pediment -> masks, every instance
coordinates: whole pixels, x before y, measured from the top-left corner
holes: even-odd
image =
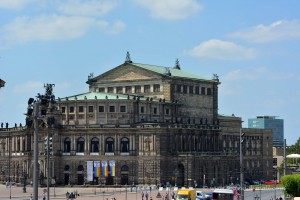
[[[132,71],[130,72],[129,72],[120,76],[115,78],[114,81],[130,80],[137,80],[150,79],[152,78],[143,74],[140,74]]]

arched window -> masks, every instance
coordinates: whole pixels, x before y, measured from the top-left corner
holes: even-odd
[[[113,138],[110,137],[106,139],[105,150],[107,152],[114,152],[114,142]]]
[[[83,172],[84,170],[84,169],[83,165],[79,165],[77,169],[77,171]]]
[[[70,169],[69,165],[65,165],[64,170],[65,171],[69,171]]]
[[[91,139],[91,146],[90,151],[93,152],[99,152],[99,139],[95,137]]]
[[[127,165],[123,165],[121,168],[121,171],[124,172],[128,172],[129,170],[128,166]]]
[[[64,144],[64,152],[70,152],[71,150],[71,141],[69,137],[67,137],[66,139],[65,137]]]
[[[84,152],[84,140],[81,136],[79,139],[78,137],[77,144],[77,152]]]
[[[120,147],[120,151],[123,152],[129,152],[129,139],[125,137],[121,139]]]

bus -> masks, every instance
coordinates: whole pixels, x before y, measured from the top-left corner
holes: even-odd
[[[239,195],[236,189],[215,189],[212,193],[212,200],[239,200]]]

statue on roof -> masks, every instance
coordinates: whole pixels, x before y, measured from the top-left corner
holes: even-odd
[[[176,61],[174,69],[176,69],[180,70],[181,68],[180,67],[179,60],[177,58]]]
[[[127,51],[125,62],[126,63],[132,63],[130,56],[130,53]]]

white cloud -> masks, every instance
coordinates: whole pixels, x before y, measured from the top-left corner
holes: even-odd
[[[37,0],[1,0],[0,3],[0,8],[15,10],[19,10],[23,8],[32,3],[35,3],[39,1]]]
[[[34,91],[39,91],[42,87],[43,89],[43,83],[39,81],[31,81],[27,82],[21,85],[18,85],[14,86],[13,91],[15,93],[28,93],[28,92],[32,93]]]
[[[260,25],[241,31],[240,31],[230,34],[230,37],[243,39],[252,42],[259,43],[263,43],[275,41],[279,40],[298,39],[300,39],[300,21],[296,20],[290,21],[282,20],[273,23],[269,25]]]
[[[260,68],[245,69],[243,70],[239,69],[229,72],[222,77],[221,79],[225,81],[237,81],[246,80],[250,80],[250,81],[258,79],[262,77],[264,77],[268,74],[268,70],[265,68],[262,67]]]
[[[124,30],[126,26],[124,22],[120,21],[115,21],[115,22],[111,24],[112,25],[108,27],[106,32],[110,34],[117,34]]]
[[[184,19],[196,13],[202,9],[202,6],[195,0],[144,0],[136,0],[134,1],[150,10],[152,18],[156,18],[170,20]]]
[[[125,25],[122,26],[120,22],[111,26],[107,21],[101,20],[97,20],[93,18],[76,16],[70,16],[48,15],[43,15],[35,18],[25,17],[19,17],[10,23],[4,26],[0,30],[1,35],[2,33],[2,39],[12,42],[24,42],[33,41],[40,40],[38,41],[61,40],[77,38],[82,36],[92,28],[98,28],[107,31],[114,30],[114,33],[123,29],[119,27],[124,27]]]
[[[204,57],[216,59],[227,60],[245,60],[252,59],[258,56],[258,52],[255,49],[251,48],[246,48],[231,42],[224,41],[215,39],[213,39],[201,43],[192,49],[184,52],[188,54],[197,57]]]
[[[117,5],[117,1],[115,0],[101,0],[103,1],[95,0],[69,0],[67,1],[58,1],[57,6],[58,10],[65,14],[71,15],[90,16],[97,16],[104,15],[108,13],[114,9]]]

